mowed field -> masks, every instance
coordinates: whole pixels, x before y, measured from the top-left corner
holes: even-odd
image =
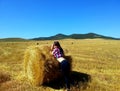
[[[72,91],[120,91],[120,41],[118,40],[113,40],[93,39],[89,39],[77,40],[71,39],[68,39],[64,40],[59,40],[64,50],[66,55],[71,55],[73,59],[72,64],[72,80],[77,82],[76,85],[72,85]],[[27,47],[31,46],[32,45],[46,45],[50,46],[53,42],[54,41],[32,41],[28,42],[0,42],[0,91],[63,91],[64,87],[57,89],[53,86],[50,86],[53,84],[46,86],[34,86],[25,78],[23,70],[23,65],[24,53]],[[55,83],[58,85],[60,84]]]

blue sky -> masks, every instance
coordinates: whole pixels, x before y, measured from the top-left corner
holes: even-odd
[[[83,34],[91,32],[104,35],[113,37],[120,38],[120,0],[0,0],[0,38],[15,37],[27,38],[44,37],[52,36],[56,34],[60,33],[68,35],[74,33]]]

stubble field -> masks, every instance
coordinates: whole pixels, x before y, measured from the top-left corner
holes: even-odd
[[[109,40],[97,39],[75,40],[71,39],[67,39],[65,40],[59,40],[64,50],[66,55],[71,55],[73,59],[72,66],[72,78],[71,76],[72,81],[76,82],[77,83],[71,86],[72,91],[120,91],[120,45],[120,41],[118,40]],[[52,84],[51,85],[43,86],[34,86],[27,80],[23,74],[23,59],[26,48],[32,45],[46,45],[50,46],[53,42],[54,41],[32,41],[28,42],[0,42],[0,91],[63,91],[64,87],[59,88],[55,88],[54,83],[50,83]],[[57,86],[60,85],[56,83],[55,82],[55,86],[57,84]]]

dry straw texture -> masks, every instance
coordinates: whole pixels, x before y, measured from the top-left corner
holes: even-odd
[[[10,80],[10,75],[6,72],[0,71],[0,85],[2,83]]]
[[[24,67],[25,75],[30,81],[33,85],[42,85],[43,83],[47,83],[54,80],[54,79],[58,78],[62,76],[59,68],[59,64],[57,60],[50,54],[50,47],[48,46],[40,46],[36,45],[38,46],[32,46],[28,47],[26,51],[25,50],[24,61]],[[71,60],[72,60],[70,56],[65,57],[70,61],[71,64]]]

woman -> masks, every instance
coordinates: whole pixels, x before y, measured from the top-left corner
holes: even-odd
[[[54,41],[54,42],[51,47],[51,51],[52,55],[56,58],[59,63],[60,61],[60,64],[63,76],[64,76],[66,84],[68,90],[66,91],[69,91],[70,87],[70,80],[69,76],[70,72],[70,65],[68,61],[64,58],[64,52],[61,46],[60,47],[60,43],[58,41]]]

